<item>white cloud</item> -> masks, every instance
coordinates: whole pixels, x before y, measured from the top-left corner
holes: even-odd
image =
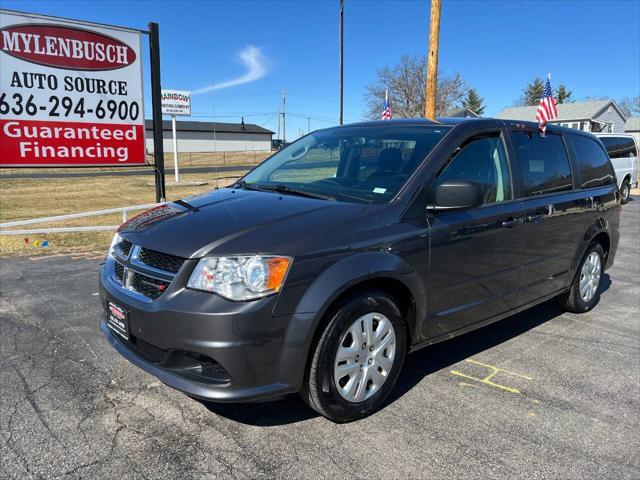
[[[244,75],[225,81],[211,84],[195,90],[192,94],[200,94],[231,87],[255,81],[265,76],[267,72],[266,63],[266,59],[262,53],[260,48],[252,45],[249,45],[239,52],[239,61],[248,69]]]

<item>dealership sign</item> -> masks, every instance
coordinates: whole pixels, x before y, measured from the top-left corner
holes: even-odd
[[[191,115],[191,92],[186,91],[166,90],[162,89],[161,100],[162,113],[166,115]]]
[[[145,163],[145,141],[140,32],[135,30],[0,10],[0,167],[19,166],[113,166]]]

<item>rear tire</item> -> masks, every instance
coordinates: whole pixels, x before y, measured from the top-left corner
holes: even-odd
[[[365,292],[349,298],[334,311],[319,340],[313,349],[309,369],[301,394],[304,400],[317,412],[336,423],[345,423],[366,417],[376,411],[384,401],[393,388],[401,370],[407,350],[407,336],[405,324],[395,299],[383,292]]]
[[[576,274],[568,292],[558,297],[559,304],[567,311],[575,313],[583,313],[592,309],[600,301],[600,290],[605,263],[605,254],[603,248],[599,243],[593,242],[588,247],[579,266]]]
[[[627,204],[630,198],[630,183],[628,179],[625,179],[622,184],[620,191],[621,195],[621,204]]]

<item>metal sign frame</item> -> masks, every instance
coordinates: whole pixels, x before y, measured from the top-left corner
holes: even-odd
[[[164,201],[165,195],[164,153],[162,137],[162,118],[160,98],[161,94],[159,40],[159,25],[153,21],[148,24],[148,30],[139,29],[49,15],[45,15],[7,9],[0,9],[0,14],[18,15],[36,19],[63,22],[73,25],[98,28],[105,28],[117,30],[124,32],[149,35],[150,63],[152,90],[152,109],[154,140],[154,164],[148,163],[146,159],[148,153],[146,147],[146,124],[144,116],[144,69],[142,63],[142,56],[139,60],[141,64],[140,70],[141,94],[141,107],[143,139],[143,153],[144,163],[123,165],[105,164],[80,165],[74,164],[59,164],[53,165],[31,164],[2,164],[0,168],[119,168],[150,167],[154,168],[156,180],[156,202]],[[142,55],[142,37],[139,36],[139,51]]]

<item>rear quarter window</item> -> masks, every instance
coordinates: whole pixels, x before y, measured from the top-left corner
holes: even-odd
[[[634,139],[630,137],[621,137],[608,136],[604,137],[599,137],[606,149],[608,154],[611,159],[618,158],[624,158],[637,157],[637,148]]]
[[[512,136],[520,170],[522,187],[522,196],[540,195],[573,189],[570,164],[564,143],[560,135],[550,134],[543,136],[539,132],[523,131],[513,131]]]
[[[615,183],[615,175],[613,167],[606,152],[599,143],[595,139],[580,135],[569,134],[568,137],[573,149],[575,159],[579,170],[580,184],[580,188],[588,188],[612,184]]]

